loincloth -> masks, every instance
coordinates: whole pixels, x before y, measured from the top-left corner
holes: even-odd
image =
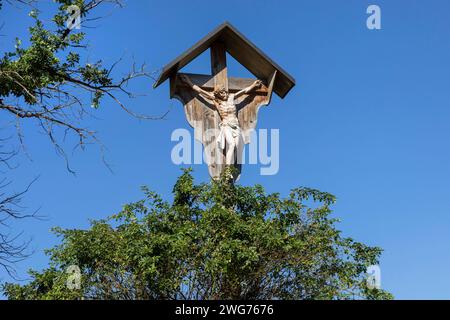
[[[219,125],[220,130],[219,134],[217,138],[217,142],[219,145],[220,149],[225,149],[226,143],[226,131],[230,131],[233,138],[240,137],[241,133],[241,129],[239,125],[239,123],[237,119],[233,120],[228,120],[222,121]]]

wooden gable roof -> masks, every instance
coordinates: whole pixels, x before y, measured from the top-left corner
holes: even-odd
[[[154,85],[154,89],[169,78],[169,77],[177,72],[210,47],[213,42],[220,41],[224,44],[226,51],[258,78],[263,79],[270,79],[274,72],[277,71],[277,76],[272,90],[283,99],[286,95],[295,84],[295,79],[291,76],[259,49],[235,28],[230,23],[226,22],[219,26],[194,45],[170,63],[164,67],[158,79]]]

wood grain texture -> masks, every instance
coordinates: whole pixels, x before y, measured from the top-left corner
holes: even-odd
[[[193,84],[197,85],[203,89],[212,92],[214,89],[214,76],[210,75],[197,74],[187,73],[179,73],[173,77],[178,77],[176,82],[178,86],[189,88],[187,84],[181,81],[178,81],[178,78],[182,75],[187,75],[191,80]],[[256,79],[246,78],[228,77],[228,91],[231,93],[235,93],[239,91],[243,88],[250,86]],[[263,95],[267,93],[266,89],[262,88],[260,89],[256,89],[255,92]]]
[[[224,44],[225,50],[259,79],[269,79],[273,74],[277,70],[277,77],[272,90],[283,99],[287,94],[295,85],[295,79],[288,73],[271,59],[228,22],[225,22],[207,35],[186,51],[164,67],[159,77],[155,83],[154,88],[158,87],[162,83],[175,74],[185,66],[210,47],[214,42],[219,41]]]
[[[212,43],[210,50],[211,56],[211,71],[214,81],[214,90],[224,89],[228,91],[228,80],[226,58],[226,53],[225,48],[222,42],[218,41]]]
[[[237,170],[234,181],[238,180],[241,172],[242,163],[230,157],[237,156],[237,160],[242,158],[243,145],[250,143],[252,134],[256,127],[259,107],[270,104],[272,93],[276,92],[279,81],[280,73],[276,68],[268,68],[257,55],[246,66],[252,65],[260,71],[255,72],[261,74],[259,80],[240,78],[228,78],[227,71],[226,50],[233,50],[234,44],[226,45],[224,41],[228,41],[237,35],[233,34],[226,38],[217,38],[209,43],[211,51],[211,75],[206,75],[175,73],[170,73],[170,96],[177,99],[183,104],[187,120],[194,129],[194,136],[197,141],[201,142],[204,147],[204,158],[207,164],[210,176],[215,179],[219,177],[226,167],[226,156],[228,146],[232,145],[228,158],[228,163],[233,164]],[[241,142],[232,141],[225,144],[223,150],[219,145],[220,125],[227,130],[235,130]],[[248,45],[241,48],[234,48],[238,50],[249,51]],[[228,94],[236,93],[233,101]],[[225,90],[226,93],[217,94],[217,90]],[[233,148],[237,148],[233,155]],[[216,95],[211,95],[214,90]]]
[[[219,115],[212,104],[201,97],[179,80],[179,76],[175,76],[171,78],[171,87],[173,91],[172,97],[178,99],[183,105],[187,120],[190,125],[194,130],[194,136],[197,141],[201,142],[204,147],[204,151],[205,159],[208,165],[208,170],[211,177],[218,178],[225,168],[225,156],[223,151],[218,147],[217,140],[219,132],[219,124],[221,120]],[[244,94],[240,97],[236,99],[236,105],[238,112],[238,119],[241,127],[244,144],[250,143],[252,130],[256,130],[258,112],[261,106],[268,104],[271,95],[270,84],[274,82],[275,75],[268,82],[270,87],[263,85],[257,91],[250,94]],[[232,78],[228,80],[230,84],[236,90],[242,89],[255,80],[249,79]],[[193,81],[207,81],[204,83],[211,81],[211,76],[197,75],[189,75]],[[240,174],[242,165],[237,163],[236,168]],[[238,84],[243,84],[243,87],[237,87]],[[235,180],[239,179],[238,175]]]

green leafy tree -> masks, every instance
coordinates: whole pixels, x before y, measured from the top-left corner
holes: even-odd
[[[85,119],[99,108],[104,98],[108,98],[134,117],[148,119],[158,119],[162,117],[151,117],[139,115],[127,108],[123,100],[134,97],[128,86],[133,79],[153,77],[143,66],[137,68],[134,63],[125,75],[116,77],[114,69],[120,60],[107,67],[102,61],[89,61],[85,30],[89,30],[91,20],[98,21],[99,16],[91,16],[104,5],[121,6],[120,0],[57,0],[47,3],[46,10],[52,10],[50,19],[41,19],[39,8],[42,2],[30,0],[0,0],[0,10],[2,14],[9,10],[27,10],[29,18],[24,13],[24,19],[30,19],[29,38],[7,42],[3,37],[9,26],[0,23],[1,42],[0,51],[0,115],[3,121],[2,135],[16,137],[13,141],[11,150],[0,149],[0,189],[0,265],[11,275],[14,262],[26,257],[25,243],[17,243],[17,236],[8,234],[4,227],[9,220],[33,216],[22,212],[19,203],[23,193],[8,193],[7,187],[10,183],[3,169],[12,169],[9,160],[20,150],[25,150],[26,142],[24,127],[28,125],[36,125],[56,148],[57,153],[65,159],[68,171],[72,172],[65,151],[65,141],[81,148],[90,143],[96,143],[103,149],[94,131],[86,126]],[[78,30],[68,23],[73,16],[72,7],[78,8],[82,27]],[[0,139],[0,148],[5,144],[5,140]]]
[[[3,292],[10,299],[382,299],[391,299],[391,295],[383,290],[367,288],[365,268],[377,263],[382,249],[365,245],[343,236],[335,227],[337,220],[330,216],[335,197],[330,194],[307,188],[295,188],[286,199],[277,194],[266,194],[261,186],[248,187],[231,184],[224,179],[206,184],[195,184],[188,169],[177,181],[173,190],[173,200],[169,203],[147,188],[143,188],[145,196],[143,200],[125,205],[120,212],[104,220],[94,221],[88,230],[54,228],[62,243],[47,251],[50,258],[50,267],[41,272],[31,271],[32,280],[24,285],[9,283],[3,285]],[[70,275],[65,271],[73,264],[81,270],[80,288],[69,289],[67,285]]]
[[[144,70],[144,66],[137,68],[133,65],[129,73],[117,79],[113,78],[113,70],[117,63],[105,67],[102,61],[87,62],[87,44],[84,31],[91,20],[97,20],[98,17],[92,17],[93,12],[105,4],[121,5],[119,0],[55,0],[54,13],[50,23],[45,24],[40,18],[39,2],[26,0],[16,2],[31,5],[29,16],[34,22],[29,29],[28,43],[25,47],[18,37],[10,50],[3,45],[0,54],[0,111],[14,119],[21,142],[23,137],[20,128],[23,122],[35,122],[50,139],[60,153],[65,156],[64,151],[59,142],[58,132],[62,138],[71,133],[77,138],[80,146],[84,146],[89,140],[97,141],[94,132],[83,126],[83,118],[90,113],[90,109],[99,107],[103,98],[108,97],[128,113],[139,118],[156,119],[161,117],[148,117],[135,114],[122,103],[120,97],[133,97],[127,86],[132,79],[152,76]],[[74,28],[74,24],[69,24],[71,17],[76,17],[75,12],[79,12],[80,22],[80,29]],[[0,0],[0,10],[5,10],[4,6]],[[10,4],[15,2],[12,0],[5,2]],[[71,13],[72,8],[78,8]]]

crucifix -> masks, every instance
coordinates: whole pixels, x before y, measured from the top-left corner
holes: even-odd
[[[242,154],[244,145],[250,143],[251,132],[256,128],[258,110],[261,106],[270,104],[272,92],[276,92],[282,99],[295,84],[294,79],[265,55],[231,25],[226,22],[220,26],[175,60],[164,68],[154,87],[170,78],[170,96],[181,101],[184,107],[188,122],[194,129],[195,138],[203,144],[209,171],[212,178],[218,178],[227,166],[233,166],[235,170],[232,178],[235,182],[240,176],[242,161]],[[209,47],[211,58],[211,75],[188,74],[178,71]],[[257,77],[252,79],[228,77],[226,56],[227,52]]]

